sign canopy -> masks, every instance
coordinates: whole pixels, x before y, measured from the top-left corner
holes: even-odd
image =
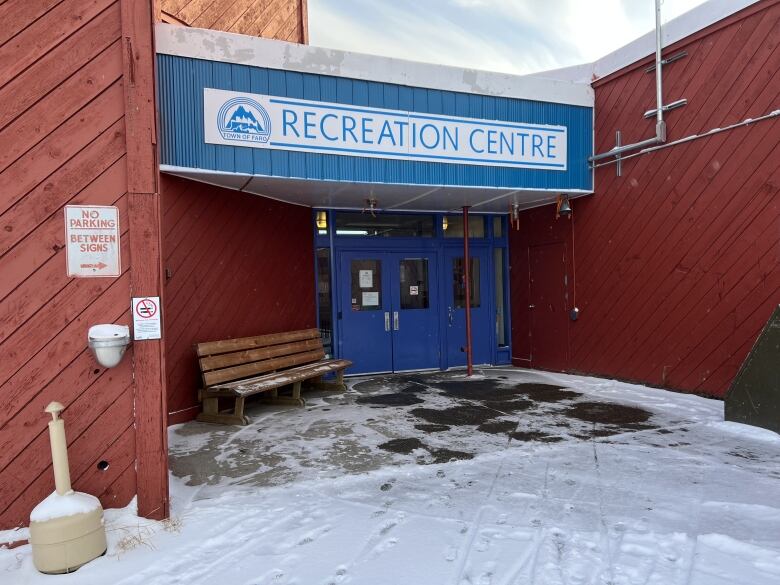
[[[593,90],[589,84],[530,76],[516,76],[336,51],[241,35],[157,25],[160,127],[160,168],[162,172],[301,205],[322,208],[363,209],[371,199],[378,209],[449,212],[469,205],[473,211],[498,213],[555,202],[562,193],[572,197],[593,193],[593,171],[587,160],[593,152]]]

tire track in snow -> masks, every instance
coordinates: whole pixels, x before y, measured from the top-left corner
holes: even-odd
[[[614,563],[610,542],[609,531],[606,521],[604,509],[604,499],[602,481],[595,437],[591,441],[592,445],[596,486],[598,497],[599,523],[600,539],[603,543],[605,548],[606,558],[608,564],[609,578],[607,585],[611,585],[615,584]],[[595,432],[596,425],[594,422],[593,428]]]
[[[525,554],[521,558],[509,568],[507,576],[499,585],[512,585],[518,582],[516,578],[520,576],[528,563],[533,559],[533,563],[531,575],[532,580],[534,579],[533,574],[535,572],[536,560],[540,548],[543,541],[544,529],[539,528],[535,530],[535,534],[531,540],[531,546],[527,547]]]
[[[697,486],[698,496],[695,501],[695,507],[692,516],[692,523],[690,536],[693,540],[690,553],[687,561],[688,565],[684,581],[679,585],[688,585],[692,583],[694,572],[696,565],[699,543],[699,532],[701,520],[702,503],[704,479],[701,465],[700,468]]]
[[[478,509],[470,524],[469,531],[465,541],[465,546],[460,549],[459,554],[461,557],[457,571],[454,585],[459,585],[463,578],[465,567],[480,525],[482,516],[484,511],[489,508],[494,508],[494,506],[488,504],[495,488],[495,486],[502,471],[507,455],[505,454],[501,459],[497,470],[492,480],[487,493],[484,498],[483,503]]]

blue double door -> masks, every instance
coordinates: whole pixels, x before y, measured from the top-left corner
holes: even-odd
[[[456,250],[441,250],[378,252],[342,251],[339,256],[339,280],[338,287],[341,355],[354,363],[350,374],[436,369],[466,365],[465,290],[463,254]],[[491,323],[486,295],[489,270],[487,252],[477,251],[471,256],[472,310],[472,331],[474,363],[489,363],[492,350],[490,343]]]

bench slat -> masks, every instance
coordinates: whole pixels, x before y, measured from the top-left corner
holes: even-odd
[[[309,339],[320,338],[320,333],[317,328],[257,336],[201,343],[196,345],[196,352],[199,357],[221,354],[276,345]]]
[[[223,354],[214,356],[203,357],[199,360],[201,371],[205,373],[214,370],[249,363],[260,361],[266,359],[321,349],[322,349],[322,343],[321,338],[318,338],[255,349]]]
[[[208,387],[225,382],[228,382],[262,373],[303,364],[320,360],[324,357],[324,350],[320,349],[244,364],[203,373],[203,377],[204,385]]]
[[[318,362],[288,369],[284,371],[213,386],[205,390],[205,392],[223,395],[231,395],[246,396],[274,389],[300,381],[321,376],[332,371],[344,369],[352,365],[351,361],[337,359],[335,360],[322,360]]]

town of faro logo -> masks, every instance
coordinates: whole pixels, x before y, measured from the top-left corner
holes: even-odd
[[[245,141],[267,143],[271,134],[271,124],[270,117],[265,109],[256,101],[246,97],[236,97],[225,102],[218,111],[217,118],[217,124],[220,133],[225,140]]]

